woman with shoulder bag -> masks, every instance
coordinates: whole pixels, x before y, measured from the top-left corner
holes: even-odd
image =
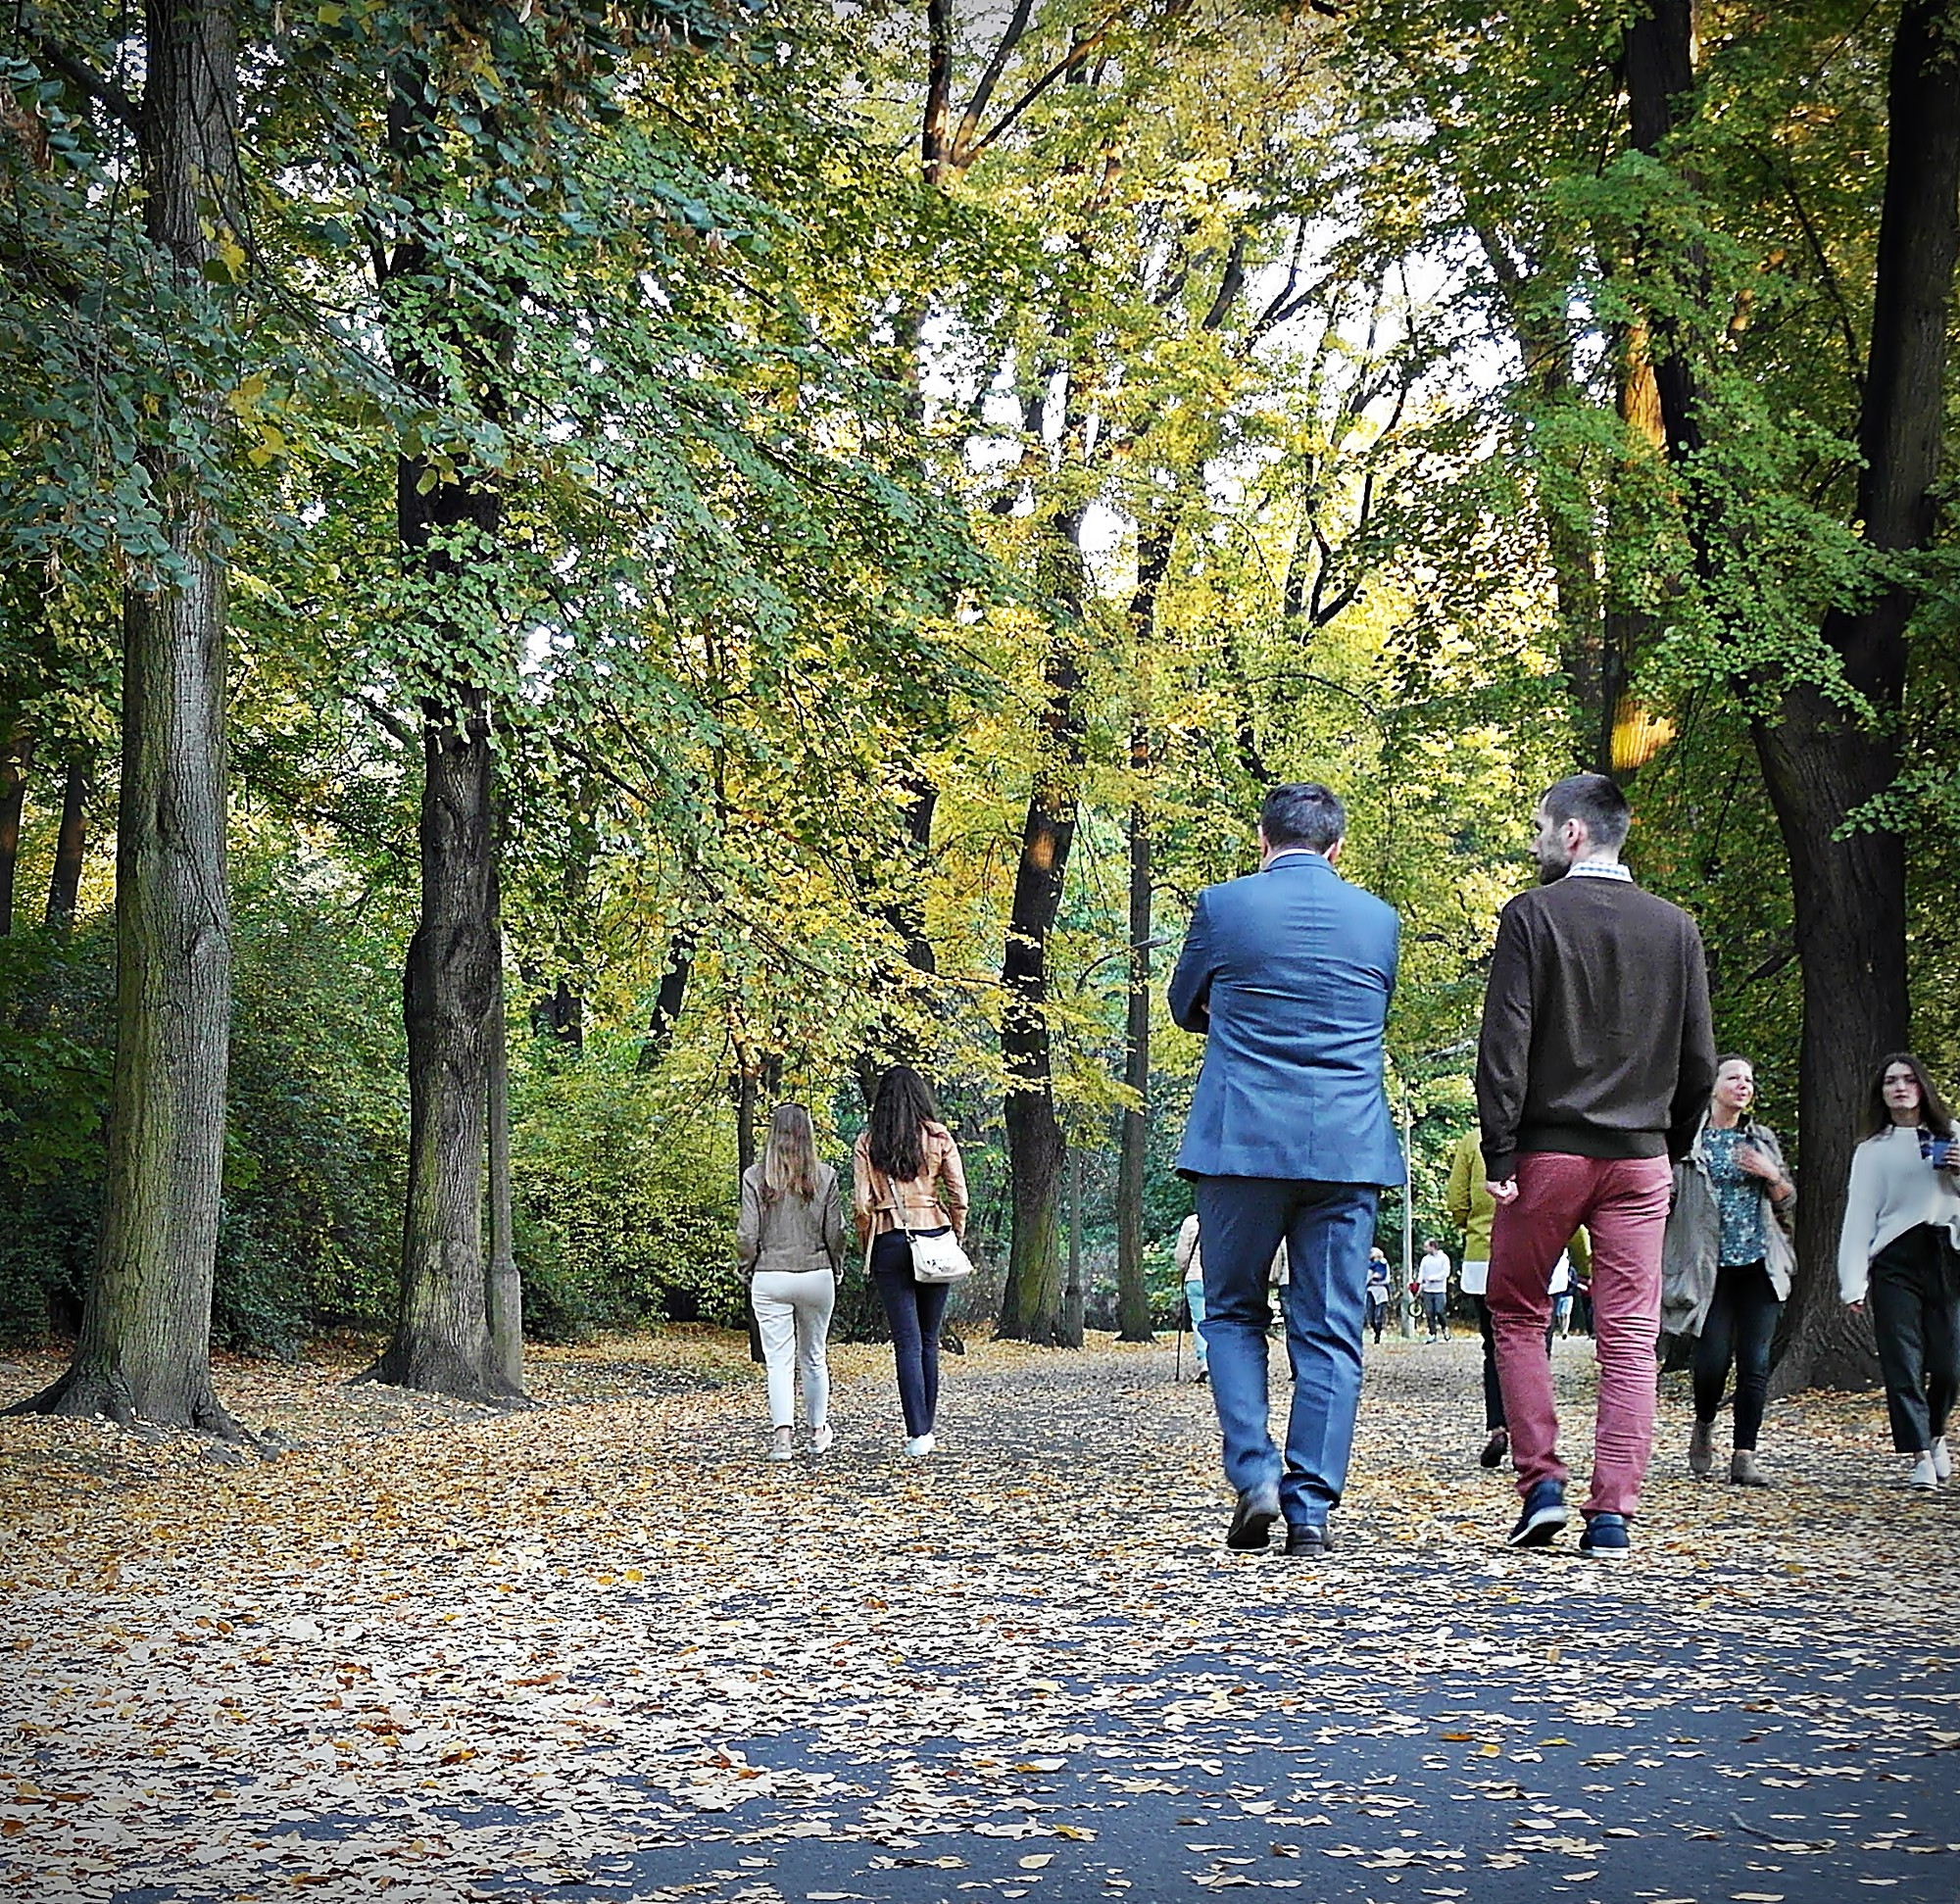
[[[793,1458],[796,1386],[800,1374],[812,1454],[825,1452],[834,1440],[828,1421],[827,1335],[846,1243],[837,1172],[816,1159],[813,1125],[807,1107],[787,1102],[773,1111],[763,1158],[743,1173],[737,1245],[740,1266],[751,1277],[751,1298],[763,1350],[772,1432],[769,1459],[783,1461]]]
[[[1901,1051],[1884,1059],[1874,1081],[1866,1137],[1853,1153],[1838,1256],[1840,1295],[1854,1311],[1870,1301],[1895,1450],[1913,1457],[1908,1486],[1935,1489],[1952,1474],[1944,1434],[1960,1384],[1960,1288],[1956,1288],[1956,1250],[1960,1250],[1960,1158],[1951,1116],[1917,1057]]]
[[[1754,1459],[1766,1397],[1771,1344],[1782,1304],[1789,1294],[1794,1256],[1787,1226],[1796,1194],[1775,1132],[1749,1115],[1756,1092],[1753,1066],[1748,1058],[1732,1054],[1719,1057],[1709,1105],[1688,1156],[1675,1168],[1674,1196],[1663,1245],[1663,1330],[1696,1340],[1692,1370],[1695,1420],[1689,1451],[1689,1471],[1699,1480],[1713,1471],[1715,1420],[1732,1365],[1735,1371],[1734,1439],[1729,1481],[1740,1486],[1770,1486]]]
[[[919,1073],[902,1064],[886,1071],[875,1093],[867,1126],[854,1148],[854,1204],[858,1237],[865,1246],[867,1272],[878,1291],[890,1323],[898,1381],[906,1431],[906,1453],[918,1458],[932,1454],[939,1385],[939,1335],[950,1286],[946,1281],[921,1281],[914,1267],[914,1238],[929,1246],[936,1240],[957,1241],[964,1229],[969,1200],[959,1151]]]

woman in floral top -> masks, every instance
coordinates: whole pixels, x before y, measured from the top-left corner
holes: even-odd
[[[1741,1486],[1769,1486],[1754,1458],[1766,1395],[1771,1343],[1782,1302],[1788,1297],[1794,1253],[1785,1227],[1796,1195],[1774,1132],[1748,1115],[1755,1094],[1753,1066],[1744,1056],[1720,1057],[1709,1108],[1690,1155],[1677,1168],[1663,1262],[1663,1329],[1697,1339],[1692,1367],[1695,1422],[1689,1453],[1690,1471],[1698,1478],[1708,1476],[1714,1465],[1714,1425],[1732,1365],[1735,1371],[1735,1432],[1730,1480]]]

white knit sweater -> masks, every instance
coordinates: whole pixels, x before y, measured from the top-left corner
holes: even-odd
[[[1854,1151],[1838,1251],[1839,1292],[1845,1303],[1863,1301],[1868,1291],[1871,1260],[1884,1246],[1918,1224],[1944,1225],[1956,1248],[1960,1248],[1960,1178],[1952,1171],[1936,1170],[1920,1155],[1918,1131],[1896,1126],[1860,1144]]]

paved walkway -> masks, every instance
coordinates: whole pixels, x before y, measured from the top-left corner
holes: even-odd
[[[1786,1485],[1763,1494],[1685,1479],[1686,1414],[1672,1397],[1637,1559],[1622,1567],[1501,1550],[1513,1496],[1476,1466],[1475,1343],[1386,1344],[1373,1358],[1342,1555],[1318,1565],[1226,1552],[1205,1392],[1171,1383],[1171,1348],[1051,1355],[989,1345],[950,1364],[940,1456],[904,1462],[880,1350],[840,1350],[839,1446],[819,1465],[763,1462],[759,1381],[724,1343],[676,1341],[541,1359],[534,1384],[556,1406],[510,1419],[337,1390],[328,1371],[236,1376],[240,1407],[308,1444],[243,1466],[74,1424],[4,1424],[13,1540],[5,1547],[15,1783],[0,1782],[0,1899],[266,1897],[813,1900],[1169,1899],[1249,1886],[1327,1899],[1834,1900],[1864,1893],[1948,1904],[1960,1891],[1960,1495],[1909,1496],[1881,1441],[1875,1397],[1816,1397],[1773,1410],[1764,1449]],[[1561,1388],[1583,1413],[1590,1345],[1559,1344]]]

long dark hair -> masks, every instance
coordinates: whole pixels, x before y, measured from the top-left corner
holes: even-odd
[[[1891,1113],[1885,1100],[1884,1088],[1886,1071],[1897,1065],[1909,1066],[1917,1082],[1920,1093],[1919,1121],[1940,1139],[1950,1140],[1954,1134],[1952,1117],[1944,1101],[1933,1084],[1920,1060],[1911,1052],[1899,1051],[1888,1054],[1880,1061],[1874,1074],[1869,1102],[1867,1138],[1883,1135],[1894,1126]]]
[[[910,1182],[919,1176],[925,1164],[924,1126],[939,1121],[938,1108],[922,1077],[909,1066],[896,1065],[887,1070],[880,1081],[869,1112],[868,1148],[871,1163],[891,1182]]]

